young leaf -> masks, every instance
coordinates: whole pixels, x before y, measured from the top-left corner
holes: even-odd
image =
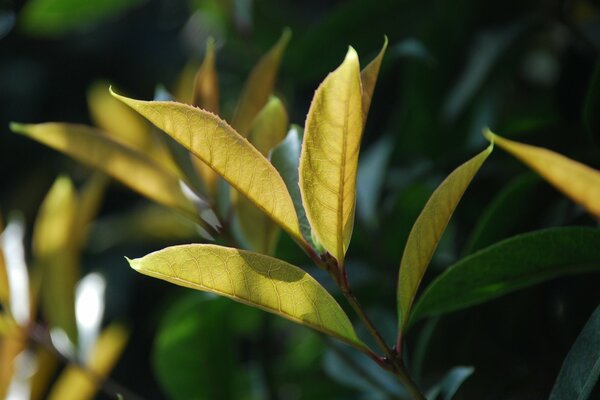
[[[299,268],[277,259],[264,255],[236,249],[204,244],[194,244],[170,247],[150,254],[138,259],[129,260],[131,267],[140,273],[193,289],[215,293],[280,316],[297,323],[305,325],[358,347],[365,347],[358,338],[349,319],[336,301],[315,279]]]
[[[411,323],[423,317],[437,315],[461,309],[493,299],[521,288],[527,287],[559,276],[600,270],[600,230],[591,228],[566,227],[550,229],[518,235],[488,247],[464,258],[447,269],[426,288],[416,305],[411,318]]]
[[[356,190],[356,180],[359,149],[363,126],[360,73],[358,56],[351,46],[343,63],[323,81],[315,93],[307,117],[299,169],[301,195],[308,219],[319,242],[342,264],[353,231]]]
[[[260,59],[251,72],[245,84],[231,125],[242,135],[246,137],[254,119],[267,102],[274,89],[276,78],[284,51],[291,37],[291,30],[285,29],[277,43]]]
[[[528,145],[505,139],[487,130],[484,133],[487,138],[526,164],[555,187],[597,217],[600,217],[600,172],[576,161],[544,148]]]
[[[222,176],[236,189],[243,194],[295,238],[302,241],[292,201],[281,177],[267,159],[255,148],[224,121],[212,113],[183,104],[174,102],[143,101],[127,98],[113,93],[113,95],[137,111],[188,149]]]
[[[410,311],[419,286],[439,241],[455,209],[471,181],[491,152],[493,148],[491,144],[487,149],[460,166],[449,175],[432,194],[412,228],[405,247],[401,262],[398,283],[397,296],[400,330],[404,332],[410,315]]]
[[[101,132],[95,129],[84,125],[56,123],[49,123],[33,125],[24,125],[13,123],[10,128],[15,132],[25,135],[59,151],[63,152],[86,164],[90,165],[103,171],[145,196],[164,205],[178,209],[193,218],[197,218],[197,210],[190,200],[182,192],[180,180],[153,160],[141,153],[124,146],[108,138]]]
[[[589,398],[600,376],[600,306],[598,306],[580,333],[565,359],[551,393],[549,400],[585,400]]]
[[[388,45],[388,41],[387,36],[385,36],[382,48],[376,57],[362,70],[360,75],[362,86],[362,107],[363,123],[365,125],[370,106],[382,60]]]
[[[42,273],[41,290],[42,306],[46,317],[51,327],[60,328],[65,332],[73,344],[77,344],[77,333],[74,304],[75,300],[74,288],[79,276],[77,253],[75,246],[78,242],[73,240],[78,216],[77,212],[79,200],[77,193],[70,179],[64,176],[57,179],[46,196],[39,210],[33,235],[32,246],[36,262]]]
[[[273,255],[276,246],[280,231],[278,226],[259,209],[254,206],[250,201],[243,197],[237,197],[234,201],[242,232],[253,250],[265,254]],[[257,116],[248,135],[248,140],[260,151],[263,156],[268,157],[269,151],[276,145],[284,139],[288,125],[288,116],[282,102],[276,97],[272,97]]]

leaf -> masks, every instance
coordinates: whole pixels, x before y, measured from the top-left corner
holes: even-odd
[[[241,229],[244,236],[253,250],[265,254],[273,255],[275,250],[280,231],[278,226],[259,209],[244,197],[236,197],[235,205]],[[271,149],[284,139],[288,125],[288,116],[282,102],[276,97],[272,97],[255,119],[247,139],[260,151],[263,156],[267,157]]]
[[[301,269],[285,262],[268,256],[236,249],[206,244],[194,244],[170,247],[150,254],[138,259],[129,260],[131,267],[140,273],[170,282],[177,285],[214,293],[263,310],[336,337],[354,346],[364,348],[364,344],[358,339],[350,321],[340,306],[328,292],[313,278]]]
[[[349,244],[353,228],[356,192],[356,180],[360,142],[363,127],[362,112],[361,87],[358,56],[351,46],[343,63],[323,81],[315,93],[307,117],[299,170],[301,195],[308,219],[319,242],[343,265],[344,255]]]
[[[490,145],[487,149],[460,166],[449,175],[432,194],[412,228],[405,247],[400,266],[397,295],[400,330],[405,331],[414,299],[421,281],[441,237],[455,209],[471,181],[491,152],[494,145]]]
[[[79,205],[77,213],[77,219],[74,237],[79,241],[78,248],[82,248],[87,239],[89,229],[99,210],[107,187],[110,180],[104,173],[99,172],[95,172],[87,181],[81,190],[79,198]]]
[[[209,165],[236,189],[243,194],[295,238],[302,241],[292,201],[281,177],[265,157],[224,121],[209,112],[176,102],[141,101],[127,98],[113,93],[113,95],[140,113]]]
[[[424,317],[437,315],[461,309],[493,299],[521,288],[528,287],[559,276],[595,271],[600,271],[600,229],[573,227],[547,229],[515,236],[488,247],[462,259],[447,269],[428,286],[416,305],[410,323]]]
[[[59,151],[66,153],[79,161],[101,170],[143,195],[159,203],[182,211],[191,218],[197,219],[197,211],[193,204],[184,194],[181,188],[181,181],[175,176],[153,160],[141,153],[126,147],[104,136],[100,131],[84,125],[55,123],[49,123],[33,125],[25,125],[13,123],[10,128],[15,132],[25,135]]]
[[[195,75],[194,84],[194,88],[192,104],[217,115],[219,114],[219,99],[220,95],[218,83],[218,78],[215,66],[215,44],[214,40],[211,36],[206,43],[206,51],[203,62]],[[193,155],[191,155],[193,163],[206,188],[208,194],[211,198],[215,198],[217,191],[217,184],[219,176],[205,163]]]
[[[7,266],[4,257],[2,246],[0,246],[0,305],[6,310],[10,309],[10,291],[8,281]],[[0,238],[4,229],[3,220],[0,214]]]
[[[296,213],[298,217],[301,233],[305,240],[315,247],[312,241],[311,228],[306,215],[302,201],[299,183],[299,162],[301,153],[302,139],[302,128],[292,124],[285,139],[274,148],[270,153],[271,162],[281,175],[288,190],[291,196]]]
[[[384,43],[379,53],[361,72],[360,77],[362,85],[362,111],[363,123],[365,125],[370,106],[382,60],[388,45],[388,41],[387,36],[384,36]]]
[[[426,396],[428,400],[435,400],[441,397],[442,400],[451,400],[464,382],[467,379],[473,374],[475,368],[471,367],[458,366],[451,369],[445,376],[442,381],[437,384],[428,391]]]
[[[596,217],[600,217],[600,172],[576,161],[544,148],[524,144],[506,139],[494,134],[489,129],[483,133],[488,139],[526,164],[551,184]]]
[[[245,84],[231,125],[238,132],[244,136],[248,134],[254,119],[267,102],[274,89],[276,78],[284,51],[291,37],[291,31],[286,28],[277,42],[259,61],[252,70]]]
[[[585,400],[589,398],[600,376],[600,306],[598,306],[587,322],[573,345],[564,361],[550,396],[549,400]]]
[[[36,263],[42,272],[41,287],[41,296],[44,315],[52,328],[59,328],[65,332],[73,345],[77,345],[77,331],[74,306],[75,300],[74,288],[79,279],[78,254],[74,246],[77,242],[73,240],[77,224],[79,202],[78,195],[69,177],[62,176],[57,178],[41,205],[37,217],[32,241],[33,253]]]
[[[91,375],[81,370],[78,366],[71,364],[64,370],[50,391],[48,398],[50,400],[63,400],[61,399],[81,400],[93,398],[99,387],[101,381],[108,376],[121,355],[127,342],[129,334],[128,330],[121,325],[113,323],[104,330],[95,345],[89,360],[85,367],[92,373],[96,380],[93,379]]]

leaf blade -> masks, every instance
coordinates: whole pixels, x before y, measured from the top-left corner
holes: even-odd
[[[384,43],[379,53],[361,72],[360,77],[362,85],[362,106],[363,124],[366,123],[367,118],[376,84],[382,61],[388,45],[388,40],[387,36],[384,36]]]
[[[454,170],[440,185],[432,194],[413,226],[409,235],[400,264],[397,293],[399,323],[401,331],[405,330],[410,315],[410,311],[419,286],[439,241],[459,201],[477,172],[492,151],[493,145],[489,147]]]
[[[358,155],[363,126],[361,88],[358,56],[351,46],[342,64],[324,80],[315,93],[307,117],[300,161],[300,189],[307,217],[319,242],[343,265],[344,255],[349,243],[353,227],[356,196],[356,178],[358,167]]]
[[[128,260],[133,269],[143,274],[182,286],[198,290],[211,292],[274,314],[333,336],[355,346],[365,347],[357,337],[350,321],[339,305],[321,285],[303,270],[280,260],[264,255],[236,249],[206,244],[193,244],[169,247],[134,260]]]

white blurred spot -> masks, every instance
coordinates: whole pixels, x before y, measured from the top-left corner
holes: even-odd
[[[11,312],[16,322],[20,325],[25,325],[30,319],[29,278],[25,258],[24,243],[23,245],[25,231],[23,219],[20,214],[9,216],[9,221],[5,230],[0,237],[0,243],[4,254],[6,265],[11,307]]]
[[[80,280],[76,288],[76,302],[75,306],[76,316],[76,320],[79,336],[79,342],[80,356],[83,362],[87,361],[92,348],[98,337],[102,320],[104,314],[106,281],[104,277],[98,273],[90,273]]]
[[[30,398],[31,392],[31,379],[36,371],[37,369],[37,360],[35,354],[30,350],[25,350],[16,356],[13,363],[14,367],[14,373],[7,391],[6,400],[21,400]]]

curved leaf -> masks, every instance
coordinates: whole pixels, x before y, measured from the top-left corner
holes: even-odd
[[[267,102],[274,89],[276,78],[284,51],[291,37],[291,30],[285,29],[278,41],[259,61],[252,70],[245,84],[231,125],[243,136],[247,135],[255,118]]]
[[[505,139],[487,130],[484,133],[487,138],[526,164],[555,187],[597,217],[600,217],[600,171],[596,170],[569,158],[544,148],[528,145]]]
[[[277,171],[263,155],[224,121],[212,113],[180,103],[156,101],[142,101],[124,97],[114,93],[113,95],[144,116],[209,165],[236,189],[243,194],[295,238],[302,240],[292,201],[283,181]]]
[[[562,366],[550,396],[549,400],[585,400],[589,398],[600,376],[600,306],[598,306],[582,330],[569,352]]]
[[[595,271],[600,271],[600,229],[575,227],[549,229],[515,236],[479,251],[457,262],[434,280],[425,290],[415,307],[411,322],[423,317],[437,315],[461,309],[493,299],[521,288],[527,287],[563,275]]]
[[[352,234],[355,208],[358,156],[363,125],[360,75],[358,55],[351,46],[343,63],[323,81],[315,93],[307,117],[299,169],[301,195],[308,219],[319,242],[342,264]]]
[[[365,124],[370,107],[372,98],[374,91],[382,60],[388,45],[388,40],[387,36],[384,36],[384,43],[379,53],[361,72],[360,78],[362,85],[362,106],[363,124]]]
[[[336,301],[315,279],[299,268],[277,259],[268,256],[236,249],[206,244],[195,244],[170,247],[147,255],[140,259],[129,260],[131,267],[140,273],[186,287],[198,290],[211,292],[274,314],[333,336],[355,346],[365,347],[358,338],[349,319]]]
[[[195,207],[182,191],[182,184],[180,180],[153,160],[143,154],[122,145],[104,136],[100,131],[84,125],[60,123],[50,123],[25,125],[13,123],[10,128],[15,132],[25,135],[59,151],[66,153],[81,162],[99,169],[105,172],[141,194],[161,204],[179,209],[193,218],[197,218],[197,211]]]
[[[432,194],[412,228],[405,247],[400,266],[397,293],[399,320],[400,327],[403,332],[406,328],[406,324],[409,318],[411,308],[419,286],[439,241],[455,209],[471,181],[491,152],[493,148],[491,144],[487,149],[460,166],[449,175]]]

